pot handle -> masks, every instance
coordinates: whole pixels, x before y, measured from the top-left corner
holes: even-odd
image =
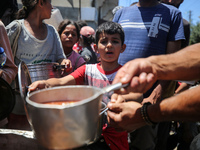
[[[130,86],[129,85],[129,83],[126,84],[122,84],[120,81],[119,83],[113,84],[103,88],[104,93],[110,92],[111,91],[118,90],[122,88]]]
[[[54,64],[53,66],[53,70],[58,70],[65,69],[65,65],[60,65]]]
[[[101,112],[100,112],[99,116],[100,116],[108,110],[108,107],[107,107]]]

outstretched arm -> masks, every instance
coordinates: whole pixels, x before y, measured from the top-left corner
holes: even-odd
[[[71,75],[66,76],[61,78],[53,78],[46,80],[42,80],[33,82],[29,87],[29,91],[34,91],[38,89],[40,89],[52,87],[58,86],[71,85],[75,85],[76,83],[75,78]]]

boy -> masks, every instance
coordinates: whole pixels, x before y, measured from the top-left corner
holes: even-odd
[[[78,85],[82,84],[94,86],[102,88],[111,84],[117,72],[121,67],[118,63],[118,58],[120,53],[121,53],[125,50],[126,46],[124,43],[124,33],[122,27],[118,23],[110,22],[105,22],[98,27],[96,31],[95,39],[96,44],[94,44],[94,48],[98,54],[99,53],[101,58],[101,62],[97,64],[90,64],[84,65],[79,68],[69,75],[62,78],[55,78],[41,81],[37,81],[30,85],[30,92],[38,88],[40,89],[49,87],[67,85]],[[103,130],[102,136],[101,140],[98,141],[92,145],[88,146],[90,150],[92,149],[96,150],[101,149],[107,150],[105,149],[117,150],[117,149],[121,150],[125,150],[129,149],[127,137],[127,132],[118,132],[113,128],[106,126]],[[111,93],[108,93],[103,95],[103,100],[106,104],[110,101]],[[142,96],[139,94],[134,94],[134,98],[136,99]],[[127,100],[128,97],[123,97]]]

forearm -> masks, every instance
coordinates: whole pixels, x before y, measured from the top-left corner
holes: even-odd
[[[172,120],[177,121],[199,121],[200,119],[200,113],[198,113],[200,110],[200,86],[192,89],[187,90],[175,96],[165,99],[161,102],[154,105],[149,106],[148,109],[148,113],[150,118],[153,122],[172,121]]]
[[[76,83],[74,77],[70,75],[60,78],[53,78],[46,80],[46,85],[49,87],[61,86],[70,85],[75,85]]]
[[[200,58],[199,60],[200,52],[200,44],[195,44],[191,46],[190,46],[175,53],[175,55],[171,54],[168,55],[154,56],[149,57],[148,60],[152,63],[153,71],[157,76],[158,79],[163,80],[198,80],[200,77]]]

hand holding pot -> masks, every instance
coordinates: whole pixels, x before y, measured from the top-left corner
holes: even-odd
[[[130,132],[145,125],[146,125],[141,116],[141,112],[140,108],[143,106],[140,103],[131,101],[130,102],[120,103],[111,103],[113,102],[108,103],[107,108],[108,106],[107,116],[108,122],[112,127],[116,128],[117,131],[125,131]]]
[[[155,71],[155,65],[152,63],[150,58],[146,59],[142,59],[135,59],[126,63],[117,73],[114,80],[113,79],[113,84],[120,82],[123,84],[130,83],[128,87],[125,89],[118,91],[118,93],[125,94],[125,93],[134,92],[139,92],[144,93],[149,89],[150,89],[155,82],[157,78],[157,75]]]

